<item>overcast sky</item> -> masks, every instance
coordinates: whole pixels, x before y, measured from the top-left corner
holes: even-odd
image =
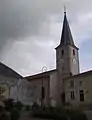
[[[79,51],[80,53],[79,58],[80,56],[80,66],[81,72],[86,71],[92,69],[92,16],[92,0],[39,0],[0,0],[0,61],[1,61],[18,72],[19,73],[24,76],[29,75],[35,74],[41,72],[42,66],[46,66],[48,71],[49,70],[55,68],[55,50],[54,48],[59,44],[60,40],[62,26],[63,16],[63,6],[66,5],[67,11],[67,17],[70,25],[74,40],[76,44],[80,49]]]

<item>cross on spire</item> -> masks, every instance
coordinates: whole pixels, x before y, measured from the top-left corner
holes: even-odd
[[[66,6],[64,4],[64,14],[66,14]]]

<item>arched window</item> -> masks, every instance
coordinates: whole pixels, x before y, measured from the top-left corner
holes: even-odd
[[[75,99],[75,95],[73,90],[71,93],[71,99]]]
[[[73,55],[75,55],[75,50],[73,50]]]
[[[64,54],[64,50],[62,48],[62,54],[61,52],[62,56],[62,58]]]

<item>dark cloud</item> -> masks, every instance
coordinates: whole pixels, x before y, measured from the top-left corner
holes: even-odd
[[[30,36],[35,36],[39,35],[39,33],[44,21],[48,18],[50,14],[59,10],[60,9],[61,9],[59,4],[60,2],[62,6],[63,1],[59,2],[61,1],[59,0],[57,3],[58,7],[56,9],[55,1],[51,0],[50,1],[40,0],[8,0],[2,0],[4,1],[0,1],[0,46],[2,46],[3,48],[4,43],[10,39],[12,39],[11,43],[14,39],[17,40],[17,38],[22,38]]]
[[[74,0],[24,0],[0,0],[0,52],[1,58],[0,60],[2,61],[11,67],[23,74],[32,73],[36,71],[38,72],[41,68],[41,67],[45,65],[51,68],[53,68],[55,63],[55,55],[54,48],[59,42],[61,31],[61,22],[63,19],[63,7],[64,3],[67,7],[68,15],[67,14],[70,23],[73,29],[73,35],[80,44],[81,42],[79,41],[84,41],[84,39],[80,39],[84,37],[84,33],[86,37],[87,36],[87,32],[92,20],[90,21],[88,26],[88,20],[85,24],[84,20],[80,19],[84,14],[84,16],[92,12],[92,1],[90,0],[87,1],[85,0],[78,1]]]

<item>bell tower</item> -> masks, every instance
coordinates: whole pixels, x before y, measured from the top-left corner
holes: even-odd
[[[64,88],[63,81],[64,83],[63,78],[64,78],[77,74],[79,74],[79,59],[78,50],[79,50],[76,46],[73,40],[73,39],[69,25],[66,14],[66,11],[64,11],[64,16],[63,25],[61,37],[60,43],[58,47],[56,47],[56,67],[58,75],[58,88],[59,90],[57,91],[61,93],[59,94],[63,94],[64,97]]]
[[[79,58],[78,51],[79,49],[75,46],[71,32],[68,22],[66,14],[66,10],[64,13],[64,18],[62,31],[60,44],[56,49],[56,66],[58,71],[62,76],[63,77],[67,77],[72,75],[79,74]]]

